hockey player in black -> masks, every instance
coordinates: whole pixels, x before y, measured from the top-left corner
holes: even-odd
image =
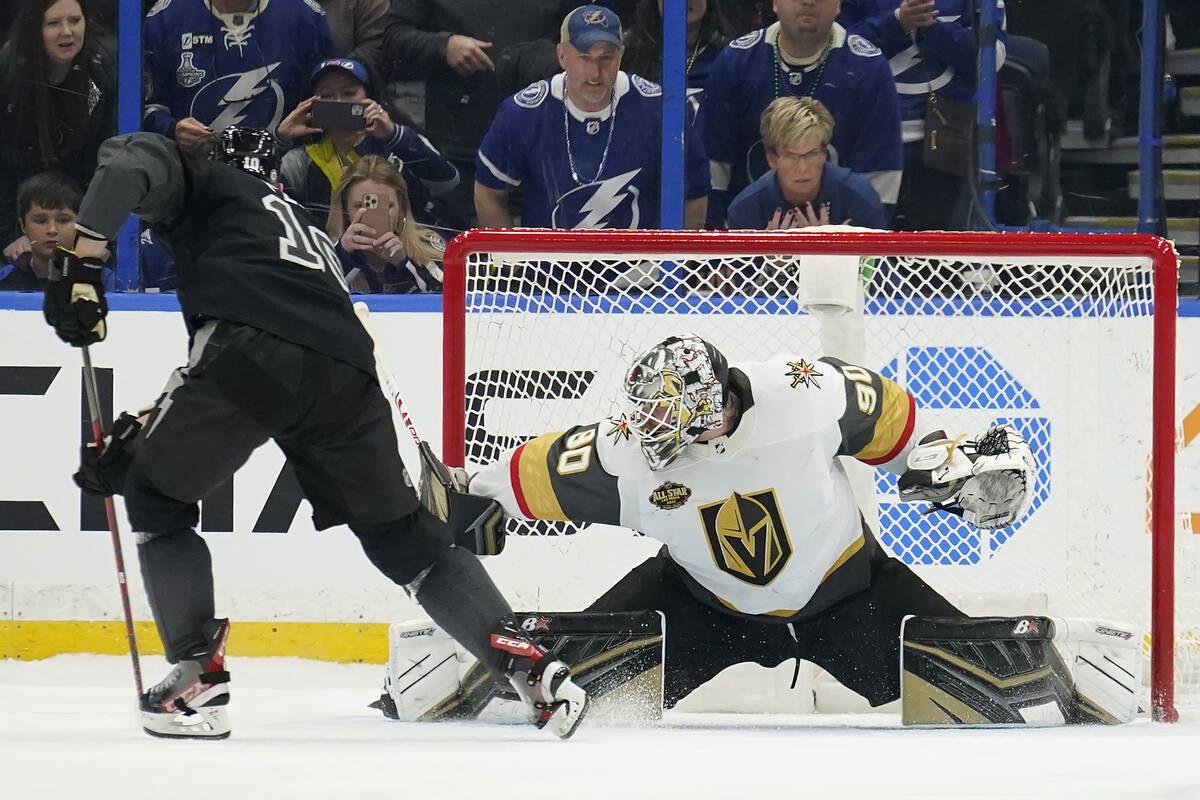
[[[100,148],[99,166],[80,208],[75,250],[58,250],[45,300],[45,316],[61,338],[76,347],[104,339],[106,307],[98,256],[130,212],[139,215],[172,251],[178,269],[178,297],[190,337],[189,365],[174,372],[156,406],[140,420],[123,414],[101,459],[86,448],[77,483],[94,493],[124,493],[150,606],[173,671],[142,696],[142,725],[151,735],[220,738],[230,734],[224,650],[230,622],[216,618],[211,559],[206,543],[196,531],[199,500],[230,477],[260,445],[272,438],[285,454],[312,508],[317,529],[348,523],[376,568],[416,597],[433,619],[491,669],[506,676],[529,705],[531,721],[564,737],[571,735],[586,710],[587,698],[571,679],[568,668],[533,645],[505,617],[512,611],[472,552],[454,545],[455,532],[419,504],[399,455],[389,405],[378,384],[372,339],[354,313],[333,245],[316,221],[277,188],[278,156],[266,131],[229,128],[210,143],[205,153],[183,152],[175,142],[155,134],[138,133],[111,138]]]

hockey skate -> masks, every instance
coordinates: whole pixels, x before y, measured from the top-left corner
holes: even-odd
[[[224,669],[225,648],[230,626],[226,618],[205,623],[204,632],[210,646],[190,659],[180,660],[163,681],[148,690],[141,698],[141,714],[144,731],[154,736],[173,738],[223,739],[229,736],[231,729],[227,711],[229,674]]]
[[[573,734],[585,716],[589,700],[584,690],[571,680],[570,669],[565,663],[554,659],[544,650],[521,637],[515,632],[505,631],[491,635],[491,646],[509,655],[503,670],[517,693],[527,705],[529,721],[538,727],[547,729],[564,740]]]

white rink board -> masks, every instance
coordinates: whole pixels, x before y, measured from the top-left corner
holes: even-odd
[[[44,396],[0,395],[0,500],[42,501],[61,529],[56,532],[0,531],[0,620],[83,620],[120,618],[108,533],[79,531],[79,495],[69,477],[76,467],[81,402],[78,353],[59,342],[46,327],[39,311],[0,311],[0,366],[61,367]],[[280,452],[269,445],[261,449],[235,479],[234,532],[205,534],[214,555],[219,613],[247,620],[390,622],[413,614],[413,605],[367,563],[351,533],[341,528],[316,534],[303,503],[286,534],[251,533],[282,464]],[[511,540],[505,555],[487,564],[516,607],[563,610],[583,605],[658,547],[654,542],[616,529],[569,537],[527,537]],[[1116,521],[1105,509],[1082,508],[1071,500],[1077,489],[1103,481],[1114,492],[1139,491],[1145,480],[1142,442],[1125,454],[1066,453],[1053,449],[1055,491],[1023,530],[992,558],[971,569],[988,570],[987,583],[1003,580],[1013,593],[1037,592],[1010,563],[1051,549],[1063,518],[1098,513],[1119,535],[1135,537],[1133,548],[1148,560],[1148,541],[1138,512]],[[96,367],[115,370],[115,409],[133,409],[156,398],[172,369],[185,361],[186,334],[176,312],[113,311],[110,339],[91,349]],[[417,426],[431,441],[441,444],[441,317],[435,313],[376,313],[372,319]],[[1148,372],[1148,364],[1085,364],[1055,344],[1057,337],[1046,335],[1044,358],[1021,366],[1019,378],[1058,427],[1072,425],[1070,409],[1082,407],[1094,391],[1112,391]],[[1200,511],[1199,442],[1179,455],[1179,512]],[[1180,418],[1200,404],[1200,384],[1193,361],[1181,357],[1177,384]],[[984,326],[1031,324],[1019,319],[976,319],[965,345],[983,338],[998,360],[1005,362],[1005,336],[989,333]],[[150,619],[140,585],[132,536],[121,513],[135,618]],[[1200,320],[1180,319],[1180,353],[1200,350]],[[688,317],[686,325],[721,342],[719,326],[729,319]],[[595,385],[618,377],[632,351],[618,363],[587,365],[601,370]],[[1195,592],[1195,564],[1180,565],[1181,589]],[[548,354],[530,354],[529,368],[552,368]],[[577,421],[568,402],[561,404],[562,424]],[[1093,323],[1101,336],[1119,319]],[[661,333],[675,332],[671,320],[663,320]],[[938,566],[924,572],[938,584]],[[992,411],[970,412],[986,422]]]

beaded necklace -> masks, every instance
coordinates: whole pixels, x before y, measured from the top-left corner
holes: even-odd
[[[771,42],[774,58],[773,64],[774,70],[774,97],[778,99],[780,95],[779,86],[779,74],[781,68],[791,76],[792,70],[783,59],[778,42],[778,34],[775,40]],[[834,45],[834,35],[831,29],[829,40],[822,56],[807,96],[814,96]],[[801,83],[803,80],[803,68],[801,74]]]
[[[566,149],[570,172],[573,179],[580,186],[595,183],[603,172],[607,159],[612,141],[615,128],[615,117],[616,113],[615,100],[615,86],[610,91],[609,118],[610,128],[599,166],[594,177],[587,181],[582,180],[577,172],[571,148],[568,119],[567,102],[568,98],[564,88],[563,107],[564,137],[566,141]]]

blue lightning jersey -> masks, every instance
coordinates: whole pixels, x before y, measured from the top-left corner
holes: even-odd
[[[237,15],[212,11],[210,0],[161,0],[148,12],[143,31],[145,70],[152,83],[143,121],[143,129],[167,135],[173,122],[191,116],[218,131],[235,124],[273,130],[306,94],[311,69],[332,50],[331,34],[323,13],[315,0],[259,0],[258,8]]]
[[[886,205],[896,203],[904,157],[900,131],[900,107],[889,64],[875,45],[834,23],[832,46],[823,61],[805,68],[788,66],[776,53],[779,23],[738,38],[721,52],[712,67],[704,94],[701,125],[712,168],[713,195],[709,204],[709,219],[723,222],[728,199],[768,170],[759,130],[760,114],[779,95],[812,96],[827,107],[836,122],[829,151],[830,160],[867,178]]]
[[[937,0],[938,22],[915,37],[903,32],[895,16],[896,0],[843,0],[839,21],[850,33],[859,34],[878,46],[889,61],[901,102],[903,139],[906,143],[923,139],[927,97],[931,91],[954,102],[974,103],[977,51],[972,30],[972,0]],[[1006,35],[1003,0],[1000,1],[1001,23],[997,43],[997,69],[1004,63]]]
[[[582,112],[564,97],[565,72],[533,84],[503,102],[480,146],[476,163],[476,181],[495,190],[523,186],[523,227],[638,229],[658,228],[660,215],[661,87],[638,76],[619,71],[611,107],[599,112]],[[689,199],[703,197],[709,189],[707,158],[689,110],[686,132],[685,196]]]

